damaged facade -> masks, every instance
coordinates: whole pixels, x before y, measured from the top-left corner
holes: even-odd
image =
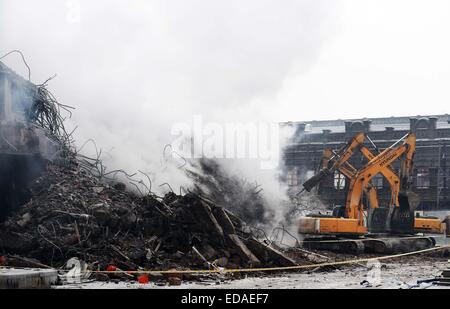
[[[52,157],[55,151],[56,146],[46,135],[44,130],[33,122],[40,111],[36,109],[39,98],[39,88],[35,85],[19,76],[0,61],[0,145],[0,153],[20,154],[25,155],[39,154],[48,159]]]
[[[294,266],[307,260],[301,254],[294,260],[278,248],[258,239],[258,229],[253,229],[226,207],[226,203],[220,204],[197,192],[176,195],[168,183],[169,192],[161,197],[151,191],[151,179],[147,194],[127,190],[126,184],[118,181],[115,177],[120,171],[112,171],[110,179],[98,158],[92,159],[77,153],[71,145],[70,135],[66,133],[60,110],[69,107],[58,103],[52,94],[42,85],[35,85],[25,80],[0,63],[0,117],[0,164],[1,168],[0,219],[0,265],[19,267],[65,267],[72,261],[84,261],[92,270],[109,271],[112,268],[133,271],[145,269],[203,268],[266,266]],[[97,280],[122,279],[134,279],[133,275],[128,274],[124,277],[114,274],[98,274]],[[240,191],[243,195],[258,201],[256,188],[250,188],[248,195],[245,188]],[[181,278],[170,276],[169,281],[177,279],[179,285]],[[202,175],[191,173],[193,179]],[[132,182],[133,174],[127,178]],[[234,180],[224,181],[221,183],[230,183]]]
[[[283,157],[285,168],[283,179],[293,191],[300,191],[303,182],[321,168],[323,151],[326,147],[336,149],[359,132],[365,132],[379,149],[381,151],[403,137],[411,130],[417,134],[417,146],[415,158],[412,190],[420,195],[419,210],[450,210],[450,115],[438,115],[434,116],[398,117],[366,119],[340,120],[287,123],[282,125],[294,128],[295,133],[284,150]],[[317,194],[326,205],[345,205],[348,183],[343,175],[337,172],[317,187]],[[390,187],[380,174],[373,179],[373,183],[378,189],[380,201],[387,203],[390,197]],[[362,155],[357,155],[349,162],[359,169],[364,162]]]
[[[33,102],[33,93],[37,89],[32,83],[28,82],[16,74],[0,62],[0,112],[1,130],[0,149],[1,153],[28,154],[39,152],[38,146],[39,144],[30,128],[26,128],[26,111],[31,109]]]
[[[33,107],[36,107],[35,103],[38,91],[38,87],[27,81],[18,75],[0,61],[0,219],[4,217],[8,211],[25,202],[28,198],[26,192],[28,181],[38,175],[43,166],[46,159],[50,159],[56,151],[56,145],[46,135],[44,130],[31,121]]]

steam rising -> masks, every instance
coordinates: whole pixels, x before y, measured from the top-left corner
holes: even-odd
[[[154,182],[154,191],[161,190],[159,184],[170,183],[173,188],[190,185],[191,181],[175,164],[163,157],[163,148],[172,141],[171,128],[176,122],[190,122],[194,115],[199,115],[211,122],[222,123],[226,121],[243,122],[278,121],[277,105],[270,107],[273,112],[261,115],[261,103],[273,100],[287,78],[303,73],[310,69],[317,59],[322,45],[333,32],[335,2],[311,0],[302,1],[284,0],[282,4],[278,1],[261,0],[241,1],[190,0],[132,1],[119,0],[73,1],[47,0],[0,0],[0,50],[20,49],[24,52],[32,69],[33,82],[40,83],[56,72],[59,76],[49,85],[62,103],[78,108],[69,124],[78,127],[74,137],[80,145],[91,138],[105,151],[104,162],[112,169],[141,170],[149,174]],[[258,162],[233,160],[226,168],[262,185],[267,197],[282,197],[283,193],[277,182],[276,171],[261,171]],[[19,60],[9,58],[6,63],[22,73]],[[92,143],[82,149],[89,154],[96,152]]]

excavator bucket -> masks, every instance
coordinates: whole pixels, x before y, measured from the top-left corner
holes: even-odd
[[[378,208],[374,208],[369,210],[368,222],[367,223],[369,232],[372,233],[388,233],[389,231],[388,216],[389,218],[389,208],[385,207],[380,207]]]
[[[399,203],[399,207],[392,207],[392,211],[390,217],[390,229],[392,233],[399,234],[414,234],[414,211],[410,205],[408,194],[405,192],[400,192],[398,196]]]
[[[410,210],[411,207],[410,206],[408,194],[405,192],[399,192],[398,196],[399,204],[400,209],[404,211],[409,210]]]
[[[414,234],[414,212],[409,202],[408,194],[402,191],[399,195],[399,206],[385,207],[376,208],[369,211],[368,226],[369,232],[374,233],[380,233],[399,234],[403,235]]]

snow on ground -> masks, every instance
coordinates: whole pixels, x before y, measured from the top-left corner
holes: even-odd
[[[84,284],[55,287],[59,288],[96,289],[160,289],[164,288],[187,289],[312,289],[316,288],[335,289],[386,288],[407,288],[411,287],[422,288],[428,288],[431,284],[422,284],[419,286],[415,286],[418,280],[424,280],[433,278],[441,274],[442,271],[450,266],[449,261],[444,258],[430,258],[422,259],[418,257],[414,259],[391,261],[366,267],[361,266],[351,267],[343,267],[335,270],[271,275],[266,277],[249,277],[241,279],[220,281],[219,279],[212,279],[207,282],[188,282],[184,283],[180,286],[159,286],[153,283],[144,285],[136,283],[129,283],[125,282],[115,283],[94,282]]]

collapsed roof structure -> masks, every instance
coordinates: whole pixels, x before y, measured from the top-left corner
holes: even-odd
[[[58,110],[61,107],[46,88],[46,84],[36,85],[24,79],[0,61],[0,153],[14,155],[34,155],[38,154],[49,160],[53,158],[60,148],[67,143],[62,119]]]
[[[179,196],[172,191],[161,198],[150,191],[140,195],[126,190],[125,184],[108,178],[104,171],[94,172],[100,159],[92,159],[76,153],[69,135],[65,131],[60,111],[68,108],[58,103],[46,88],[46,84],[35,85],[24,79],[0,62],[0,160],[8,160],[8,164],[1,164],[0,179],[0,254],[7,258],[9,266],[38,266],[44,264],[55,267],[62,267],[68,259],[75,257],[85,261],[91,269],[103,270],[111,263],[125,270],[137,270],[143,267],[164,268],[197,266],[216,267],[220,266],[244,267],[254,265],[279,266],[289,266],[298,265],[295,261],[267,243],[260,241],[253,230],[229,210],[197,193],[192,192]],[[25,258],[27,265],[17,265],[19,259],[22,264]],[[305,262],[302,255],[298,262]],[[53,160],[61,157],[65,160]]]

